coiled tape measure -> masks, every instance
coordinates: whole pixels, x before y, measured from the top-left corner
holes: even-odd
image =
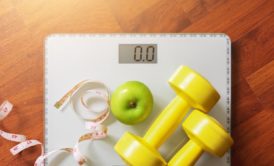
[[[78,164],[81,165],[85,164],[86,162],[85,156],[80,152],[79,145],[82,142],[88,140],[93,140],[102,139],[107,136],[107,127],[102,124],[107,118],[109,115],[109,96],[110,98],[109,92],[107,88],[104,84],[100,82],[90,81],[82,81],[75,86],[70,90],[57,102],[56,101],[55,107],[58,109],[62,108],[71,101],[73,96],[77,94],[78,90],[85,86],[87,90],[83,92],[85,93],[80,95],[81,97],[81,103],[83,107],[83,111],[87,112],[92,115],[90,117],[86,117],[78,112],[76,111],[80,118],[85,121],[85,127],[89,132],[81,136],[77,142],[74,147],[68,148],[61,148],[53,150],[47,153],[44,152],[44,147],[42,143],[37,140],[31,139],[32,140],[27,140],[26,136],[18,134],[9,133],[2,130],[0,130],[0,136],[7,140],[15,142],[19,142],[19,144],[11,148],[10,151],[14,156],[25,150],[33,146],[40,145],[41,147],[41,154],[36,160],[34,164],[36,166],[45,166],[45,160],[50,156],[55,153],[62,152],[62,151],[66,152],[71,153]],[[105,104],[103,108],[99,110],[94,110],[90,108],[86,100],[91,97],[95,97],[99,98],[103,100]],[[9,101],[4,101],[0,108],[0,121],[4,120],[9,114],[12,110],[13,106]],[[99,90],[95,89],[98,87],[102,88]],[[87,96],[87,94],[91,95],[93,96]]]

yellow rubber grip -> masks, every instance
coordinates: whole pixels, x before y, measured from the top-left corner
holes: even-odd
[[[183,118],[187,112],[190,108],[190,106],[185,100],[178,96],[176,96],[166,107],[162,112],[157,118],[148,130],[144,137],[144,140],[153,147],[157,149],[161,146],[162,143],[166,141],[166,140],[176,129],[180,124]]]
[[[202,148],[193,141],[191,140],[190,139],[179,152],[177,152],[175,156],[169,161],[168,166],[191,166],[195,164],[197,160],[198,160],[203,152]]]

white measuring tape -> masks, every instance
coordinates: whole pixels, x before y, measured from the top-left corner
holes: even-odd
[[[67,151],[73,154],[74,158],[80,166],[86,162],[85,156],[80,153],[79,147],[79,143],[83,141],[90,140],[96,140],[105,138],[107,135],[107,127],[102,124],[108,117],[110,112],[110,94],[108,89],[103,82],[86,80],[81,82],[76,85],[63,96],[60,100],[55,103],[55,108],[62,110],[65,105],[71,102],[74,108],[74,110],[79,117],[85,121],[85,128],[90,131],[90,132],[81,136],[76,144],[73,148],[64,148],[59,150],[63,151]],[[96,98],[103,101],[104,105],[101,109],[90,108],[88,102],[91,98]],[[74,101],[78,98],[80,98],[80,104],[77,105],[77,101]],[[56,150],[49,153],[54,153],[58,151]]]
[[[26,137],[24,135],[9,133],[4,131],[0,129],[0,136],[1,136],[7,140],[15,142],[22,142],[26,140]],[[12,110],[13,106],[9,101],[5,101],[1,104],[0,109],[0,121],[4,120],[9,114]]]
[[[43,153],[43,147],[41,143],[39,141],[35,140],[28,140],[27,141],[26,136],[18,134],[14,134],[6,132],[2,130],[0,130],[0,136],[1,136],[7,140],[15,142],[20,142],[19,144],[10,149],[10,152],[14,155],[15,155],[28,148],[37,145],[41,145],[42,151],[42,155]],[[9,101],[5,101],[1,104],[0,109],[0,121],[3,120],[11,113],[13,106]]]
[[[96,140],[105,138],[107,135],[107,127],[102,124],[109,116],[110,109],[109,102],[110,94],[108,89],[103,83],[96,81],[90,81],[86,80],[79,83],[66,93],[54,106],[58,109],[63,108],[67,103],[72,102],[75,109],[74,109],[77,114],[81,119],[85,120],[85,128],[89,130],[90,132],[81,136],[73,148],[62,148],[51,151],[47,153],[44,153],[44,147],[42,143],[36,140],[26,140],[26,137],[24,135],[8,133],[0,130],[0,136],[10,141],[17,142],[21,142],[9,150],[14,155],[15,155],[33,146],[40,145],[41,147],[41,154],[36,160],[34,166],[44,166],[46,158],[55,153],[62,152],[66,152],[71,153],[76,161],[80,166],[86,162],[85,156],[80,153],[79,147],[79,143],[88,140]],[[0,106],[0,121],[7,117],[7,116],[12,110],[13,105],[10,102],[6,101]],[[104,103],[104,107],[98,109],[90,108],[88,103],[90,98],[97,98],[101,99]],[[80,100],[81,110],[76,110],[76,105],[73,101],[73,97],[75,97],[82,88],[84,94],[79,94]]]

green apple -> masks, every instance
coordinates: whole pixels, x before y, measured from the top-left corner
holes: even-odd
[[[130,125],[131,125],[142,122],[143,121],[149,116],[152,111],[153,107],[153,99],[152,94],[148,87],[143,83],[138,81],[129,81],[119,86],[113,93],[111,97],[111,110],[113,114],[117,119],[123,123]]]

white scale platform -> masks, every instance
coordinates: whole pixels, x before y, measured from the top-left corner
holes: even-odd
[[[61,98],[66,92],[79,82],[86,79],[97,80],[104,82],[109,88],[112,91],[121,84],[130,80],[137,80],[145,83],[152,91],[155,103],[153,112],[147,120],[141,124],[130,126],[124,125],[111,116],[106,122],[109,129],[109,135],[107,139],[92,142],[88,141],[81,143],[80,150],[89,160],[87,165],[96,166],[124,166],[125,164],[115,152],[112,148],[125,131],[129,131],[142,137],[155,118],[162,110],[173,98],[175,94],[166,81],[180,65],[187,65],[200,73],[210,81],[220,94],[221,98],[210,113],[214,117],[230,132],[231,70],[231,45],[229,37],[223,34],[99,34],[77,35],[61,35],[53,35],[47,38],[45,45],[45,133],[46,151],[50,151],[62,147],[73,147],[81,135],[88,132],[84,127],[84,123],[75,113],[70,103],[63,111],[57,110],[54,106],[55,102]],[[157,44],[157,63],[153,64],[119,64],[119,44]],[[186,143],[187,138],[179,125],[178,128],[168,141],[159,149],[161,153],[167,160]],[[230,165],[230,151],[222,158],[217,158],[205,153],[202,156],[196,164],[202,166],[225,166]],[[72,166],[77,165],[72,156],[66,153],[60,153],[53,156],[48,159],[48,165],[53,166]]]

